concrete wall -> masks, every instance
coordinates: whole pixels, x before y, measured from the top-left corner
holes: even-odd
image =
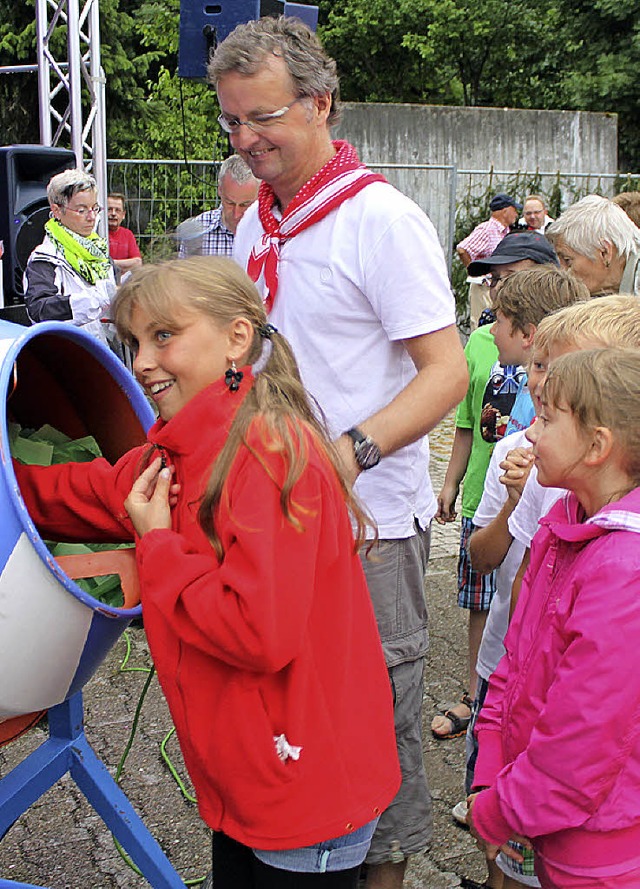
[[[617,169],[617,115],[601,113],[414,105],[345,103],[342,122],[335,130],[335,137],[350,140],[366,163],[383,165],[382,171],[392,183],[415,200],[432,218],[446,252],[451,255],[456,198],[471,186],[472,178],[482,193],[489,183],[488,175],[465,176],[464,171],[498,171],[491,180],[491,187],[499,192],[510,175],[519,171],[549,173],[542,181],[551,185],[558,171],[569,180],[574,176],[577,186],[590,183],[587,174],[594,174],[601,189],[613,191],[613,179]],[[437,165],[448,169],[420,170],[415,165]],[[402,170],[386,166],[392,164],[401,165]]]
[[[418,164],[452,164],[464,169],[534,170],[582,173],[615,173],[617,169],[617,115],[601,113],[437,106],[345,103],[343,119],[337,133],[354,143],[366,161]]]

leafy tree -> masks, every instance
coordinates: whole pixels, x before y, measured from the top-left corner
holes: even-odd
[[[554,0],[539,0],[534,4],[521,0],[512,0],[506,4],[503,0],[422,0],[426,9],[427,27],[405,35],[404,45],[424,58],[430,67],[446,73],[462,96],[462,104],[492,106],[539,107],[545,103],[545,93],[554,81],[561,55],[557,43],[558,11]]]
[[[620,167],[636,171],[640,168],[640,92],[638,88],[638,72],[640,68],[640,0],[563,0],[564,28],[567,38],[579,44],[564,75],[563,98],[568,107],[604,112],[615,112],[619,114],[619,129]]]
[[[417,101],[443,104],[540,106],[562,57],[556,36],[559,16],[556,0],[539,0],[533,5],[522,0],[401,0],[391,4],[378,0],[346,0],[335,7],[324,1],[322,36],[328,50],[339,62],[345,98],[358,101]]]
[[[438,71],[429,65],[428,61],[405,44],[405,34],[417,32],[425,22],[425,0],[398,0],[390,3],[384,0],[346,0],[336,5],[329,0],[320,0],[320,34],[327,51],[337,60],[341,78],[341,92],[344,99],[351,101],[404,102],[424,102],[447,91],[446,73]]]

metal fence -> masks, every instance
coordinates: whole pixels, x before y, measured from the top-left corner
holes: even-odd
[[[586,194],[595,192],[610,196],[621,190],[640,190],[640,173],[619,174],[609,173],[576,173],[557,171],[462,170],[452,166],[385,164],[369,164],[371,168],[381,172],[391,183],[418,203],[433,221],[451,268],[455,243],[475,224],[474,209],[485,214],[490,194],[505,191],[521,199],[529,193],[542,193],[550,203],[552,215],[556,215],[565,207]],[[134,231],[146,260],[155,260],[173,255],[176,251],[175,229],[179,223],[217,204],[216,180],[219,163],[210,161],[152,160],[125,159],[107,161],[108,190],[124,193],[127,199],[127,225]]]
[[[125,194],[127,205],[127,215],[125,223],[135,234],[144,258],[149,262],[176,254],[177,244],[174,235],[177,225],[187,219],[217,205],[217,173],[220,163],[211,161],[145,160],[107,160],[107,178],[109,191]]]

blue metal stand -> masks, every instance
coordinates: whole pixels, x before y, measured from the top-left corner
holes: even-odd
[[[4,836],[13,823],[38,799],[68,772],[84,795],[112,833],[129,854],[145,878],[154,889],[184,889],[184,884],[128,800],[90,746],[84,734],[82,695],[80,691],[65,702],[48,710],[49,738],[0,781],[0,838]],[[0,879],[0,887],[31,887],[31,885]]]

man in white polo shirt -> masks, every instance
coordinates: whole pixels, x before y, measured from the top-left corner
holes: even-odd
[[[380,540],[374,561],[363,559],[394,692],[403,783],[395,802],[380,818],[367,859],[367,889],[401,888],[408,855],[424,850],[431,834],[431,807],[422,758],[421,731],[422,670],[427,644],[427,615],[423,585],[429,542],[429,526],[437,506],[428,476],[428,432],[465,393],[467,375],[444,258],[433,225],[414,203],[360,163],[351,145],[332,141],[330,127],[336,122],[338,81],[334,61],[327,57],[315,36],[298,20],[281,17],[240,24],[218,47],[209,68],[209,79],[216,86],[222,113],[219,122],[261,183],[257,204],[249,209],[238,226],[233,255],[262,289],[271,321],[292,343],[306,387],[322,409],[357,494],[377,523]]]

